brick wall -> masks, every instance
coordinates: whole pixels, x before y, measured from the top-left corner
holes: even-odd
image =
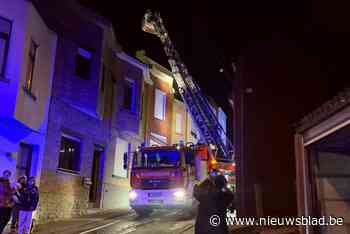
[[[167,139],[167,144],[171,144],[171,138],[173,111],[173,107],[174,97],[172,93],[172,87],[167,83],[156,77],[152,74],[151,75],[153,82],[154,80],[154,85],[149,94],[150,103],[151,103],[149,107],[150,108],[149,113],[150,114],[149,121],[149,126],[150,130],[149,131],[166,137]],[[154,117],[155,90],[156,88],[166,93],[167,97],[166,104],[166,109],[165,120],[159,120]]]
[[[94,149],[96,144],[106,147],[109,136],[108,122],[99,120],[84,113],[72,107],[67,103],[57,98],[53,98],[50,108],[47,140],[45,150],[40,187],[40,192],[41,196],[38,213],[39,222],[46,222],[55,219],[70,217],[79,214],[83,214],[89,206],[89,202],[88,198],[89,192],[89,188],[82,186],[83,177],[91,177],[93,155]],[[59,158],[59,153],[62,133],[75,137],[81,140],[81,158],[80,171],[78,175],[69,174],[57,170]]]

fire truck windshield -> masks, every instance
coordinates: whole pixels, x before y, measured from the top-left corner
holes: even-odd
[[[138,157],[134,157],[133,166],[135,168],[153,168],[172,167],[176,167],[180,166],[180,155],[179,151],[173,150],[164,150],[160,151],[156,150],[158,151],[150,151],[142,152]]]

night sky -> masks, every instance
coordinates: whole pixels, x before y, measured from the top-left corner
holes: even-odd
[[[93,9],[111,20],[115,26],[117,37],[124,50],[133,56],[136,50],[144,49],[147,55],[164,65],[168,65],[163,49],[158,38],[142,32],[140,26],[142,17],[146,9],[156,10],[160,12],[172,40],[182,57],[190,72],[205,92],[214,97],[220,105],[226,106],[227,95],[230,91],[231,86],[228,80],[232,77],[230,63],[240,56],[245,56],[245,51],[253,42],[267,40],[272,36],[295,42],[305,53],[310,62],[310,57],[321,75],[319,79],[330,79],[330,92],[327,98],[346,83],[348,72],[348,62],[350,22],[346,9],[349,9],[346,2],[331,2],[322,0],[266,1],[173,1],[137,1],[133,0],[123,1],[91,0],[81,0],[82,4]],[[218,72],[221,67],[225,69],[224,73]],[[303,59],[295,57],[295,61]]]

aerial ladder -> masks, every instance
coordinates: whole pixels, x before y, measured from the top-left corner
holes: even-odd
[[[179,92],[197,127],[206,144],[213,146],[216,152],[217,158],[220,158],[224,160],[234,160],[234,148],[213,111],[206,97],[202,93],[199,87],[192,78],[174,46],[164,25],[159,13],[153,13],[149,10],[147,10],[142,21],[142,31],[156,35],[161,40],[171,68],[173,75],[178,87]]]

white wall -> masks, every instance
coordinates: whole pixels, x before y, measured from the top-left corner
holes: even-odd
[[[5,68],[5,73],[3,78],[9,82],[0,81],[0,98],[1,102],[0,115],[14,115],[17,92],[19,88],[19,81],[21,76],[21,72],[25,66],[24,61],[24,53],[26,32],[25,27],[28,14],[28,7],[29,3],[23,0],[0,0],[0,16],[9,20],[12,21],[12,27],[11,31],[9,48]]]
[[[8,142],[5,144],[0,144],[0,152],[6,152],[0,154],[0,170],[11,168],[16,164],[12,161],[9,163],[3,155],[7,153],[11,153],[16,156],[21,142],[29,144],[33,146],[33,151],[31,169],[31,174],[40,179],[41,167],[44,151],[50,99],[56,52],[57,35],[49,29],[33,5],[29,1],[23,0],[0,0],[0,16],[12,21],[12,28],[10,37],[9,48],[5,70],[5,81],[0,79],[0,119],[10,119],[14,123],[18,121],[26,125],[29,130],[22,130],[16,128],[16,124],[8,126],[13,132],[18,131],[27,131],[21,137],[15,140],[9,141],[8,137],[11,133],[4,131],[0,132],[0,142]],[[33,82],[33,94],[38,98],[34,101],[30,96],[23,91],[27,70],[29,46],[32,39],[39,44],[35,64]]]
[[[8,170],[9,170],[12,172],[12,176],[11,180],[13,181],[15,179],[14,177],[16,170],[16,159],[15,155],[12,155],[8,154],[8,156],[5,152],[1,152],[0,150],[0,166],[1,164],[0,171],[0,176],[2,176],[3,171]]]
[[[117,142],[115,150],[115,155],[114,166],[113,175],[121,177],[127,177],[127,169],[126,171],[123,167],[124,160],[123,159],[124,153],[129,151],[128,147],[129,143],[123,139],[119,138],[117,138]]]

